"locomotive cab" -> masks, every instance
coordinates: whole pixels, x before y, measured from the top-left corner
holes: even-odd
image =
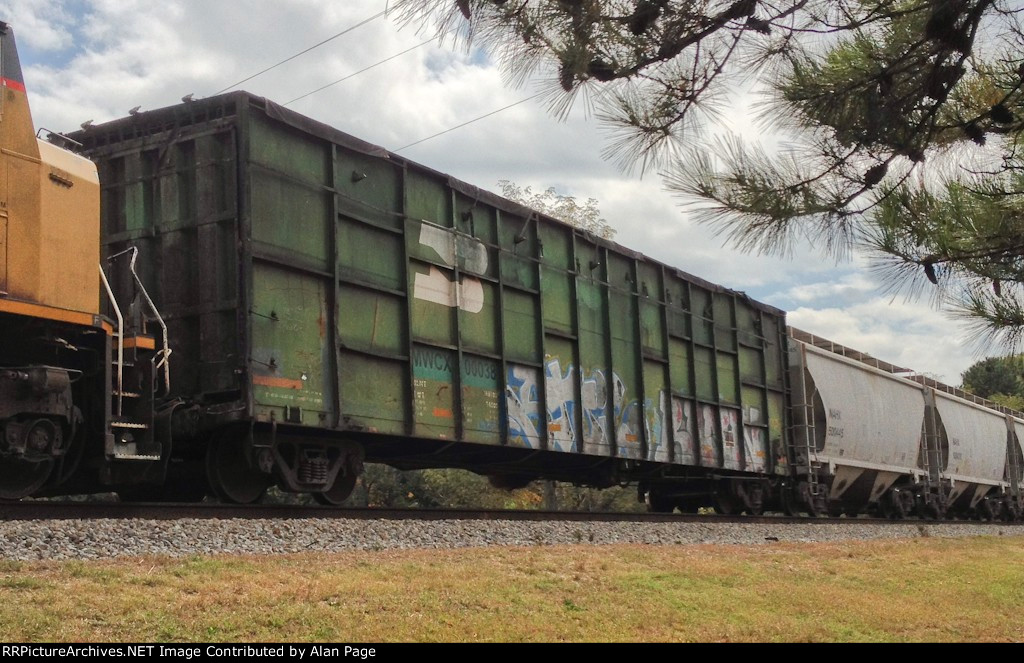
[[[96,272],[99,261],[99,222],[100,190],[96,167],[88,160],[36,137],[12,30],[4,24],[0,24],[0,162],[0,292],[3,298],[0,310],[34,314],[86,324],[95,324],[100,304],[100,285]]]

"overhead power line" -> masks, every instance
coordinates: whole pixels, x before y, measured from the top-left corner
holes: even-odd
[[[509,105],[490,112],[452,127],[394,150],[392,151],[397,153],[414,146],[433,139],[440,136],[478,121],[512,108],[543,95],[544,91],[518,101]]]
[[[274,69],[338,38],[385,15],[387,11],[386,9],[357,23],[326,39],[268,67],[218,91],[214,94],[220,94],[238,86]]]
[[[385,63],[434,41],[438,37],[434,37],[386,58],[343,77],[282,104],[286,106],[333,86]]]

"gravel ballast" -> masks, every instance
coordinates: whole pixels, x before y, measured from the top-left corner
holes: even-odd
[[[182,556],[220,554],[280,554],[315,551],[367,550],[580,544],[726,544],[747,545],[780,542],[813,542],[924,537],[1017,536],[1024,534],[1024,526],[972,523],[938,524],[862,524],[668,523],[480,520],[363,520],[311,519],[205,519],[153,520],[119,519],[12,521],[0,522],[0,558],[18,560],[98,559],[150,555]]]

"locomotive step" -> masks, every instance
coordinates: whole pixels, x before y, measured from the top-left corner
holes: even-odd
[[[112,428],[140,429],[147,429],[149,428],[148,424],[142,423],[131,422],[121,421],[112,421],[110,424]]]
[[[145,454],[116,454],[115,457],[118,460],[133,460],[156,461],[162,459],[160,454],[151,455]]]

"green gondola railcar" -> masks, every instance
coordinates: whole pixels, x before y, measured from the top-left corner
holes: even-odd
[[[460,466],[514,483],[540,477],[600,485],[637,480],[657,508],[704,505],[716,494],[722,508],[769,497],[773,484],[787,477],[785,313],[412,162],[248,93],[234,93],[127,117],[74,134],[101,169],[104,254],[138,246],[141,278],[167,323],[172,349],[172,455],[177,463],[204,463],[220,496],[237,501],[254,500],[271,481],[336,502],[345,497],[365,458],[405,467]],[[114,289],[130,299],[131,283],[121,282]]]

